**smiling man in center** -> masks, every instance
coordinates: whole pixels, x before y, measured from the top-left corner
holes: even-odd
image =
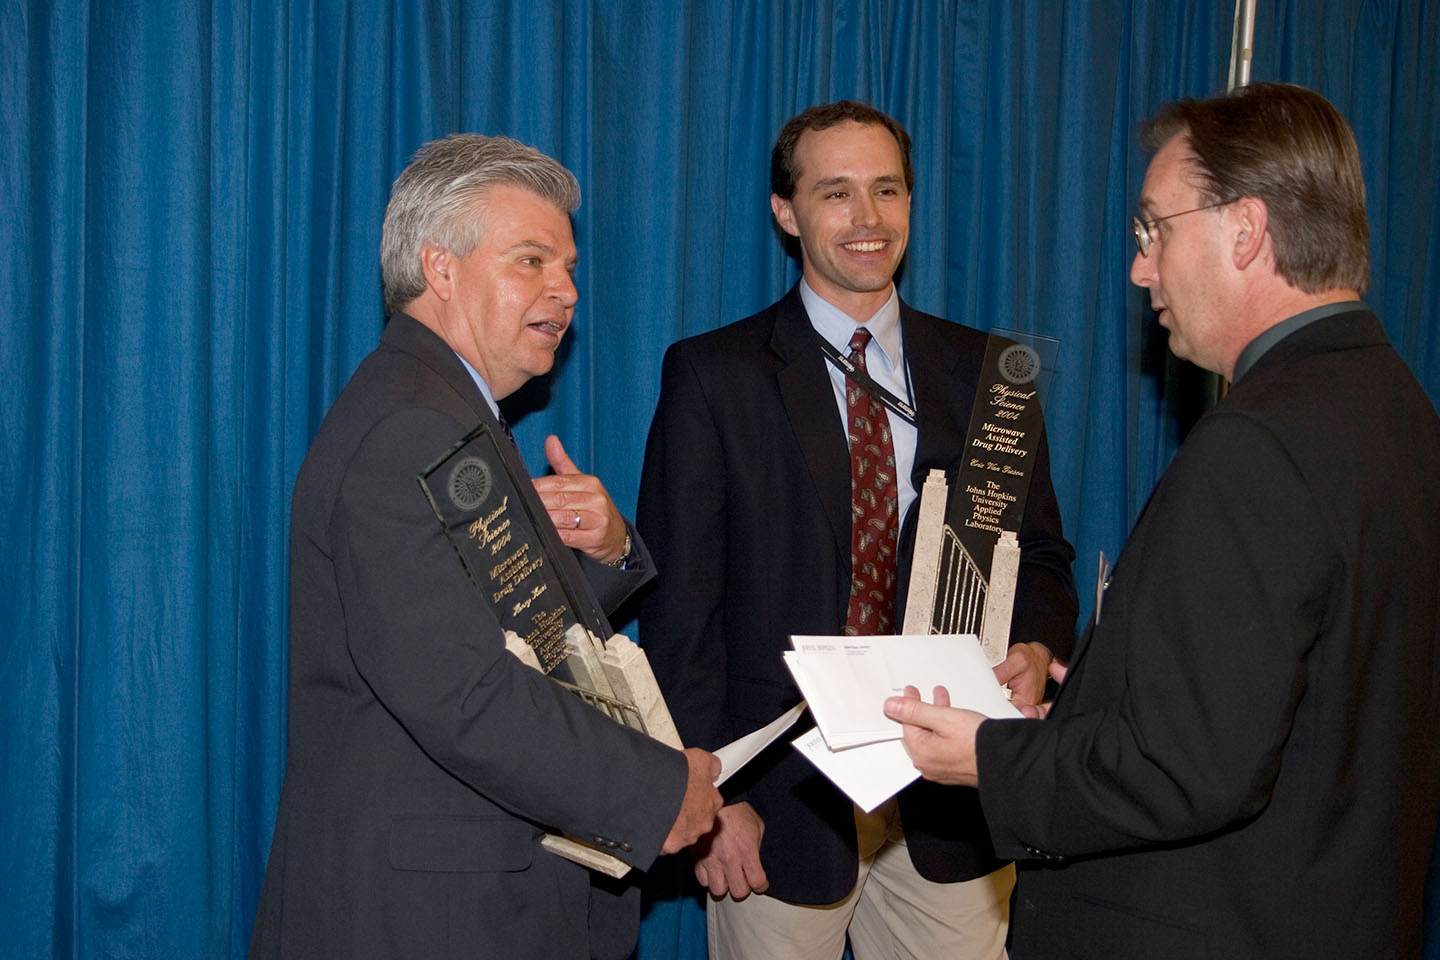
[[[954,475],[962,462],[971,410],[987,342],[985,333],[916,311],[900,300],[893,279],[907,248],[913,179],[909,136],[894,119],[861,103],[842,101],[805,110],[785,125],[771,154],[771,208],[780,227],[798,241],[803,278],[783,299],[751,317],[671,346],[664,361],[661,395],[647,447],[636,523],[655,554],[658,587],[641,609],[641,635],[684,742],[712,749],[769,722],[800,699],[781,657],[792,634],[894,634],[913,538],[915,493],[932,467]],[[711,958],[840,958],[848,932],[857,960],[879,957],[1002,957],[1014,868],[994,858],[973,790],[918,784],[867,816],[783,740],[754,761],[695,854],[695,876],[713,897],[707,910]],[[1020,534],[1022,553],[1010,655],[996,672],[1024,700],[1039,699],[1050,660],[1069,651],[1076,609],[1070,566],[1042,439]],[[863,385],[843,372],[846,356],[874,382]]]

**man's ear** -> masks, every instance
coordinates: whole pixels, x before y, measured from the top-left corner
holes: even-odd
[[[424,244],[421,248],[420,258],[423,275],[427,285],[441,301],[449,301],[454,294],[454,258],[449,250],[429,244]]]
[[[790,201],[776,194],[772,194],[770,199],[772,210],[776,220],[784,231],[791,236],[799,237],[798,227],[795,222],[793,206]]]
[[[1234,229],[1233,260],[1236,269],[1243,270],[1248,268],[1263,251],[1268,227],[1268,208],[1263,200],[1255,197],[1243,197],[1235,202],[1232,208]]]

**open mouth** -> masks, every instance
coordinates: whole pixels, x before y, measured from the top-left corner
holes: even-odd
[[[547,320],[529,324],[530,329],[535,330],[541,333],[554,338],[558,342],[569,325],[563,321],[555,320]]]
[[[865,241],[856,241],[842,244],[843,248],[849,251],[859,253],[872,253],[881,251],[888,245],[888,241],[882,240],[867,240]]]

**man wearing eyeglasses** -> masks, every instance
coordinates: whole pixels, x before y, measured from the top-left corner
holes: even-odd
[[[1144,181],[1131,279],[1146,289],[1175,354],[1233,380],[1226,398],[1194,427],[1138,520],[1053,703],[1030,719],[997,721],[908,698],[891,698],[886,711],[906,723],[905,745],[927,779],[977,786],[997,852],[1048,861],[1047,868],[1020,873],[1011,957],[1418,957],[1421,951],[1423,892],[1440,799],[1440,655],[1440,417],[1360,297],[1368,286],[1368,236],[1358,150],[1345,120],[1319,95],[1290,85],[1259,84],[1216,99],[1172,103],[1147,125],[1147,143],[1158,148]]]

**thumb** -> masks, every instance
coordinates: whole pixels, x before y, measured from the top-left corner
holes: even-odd
[[[920,702],[917,697],[906,696],[902,697],[891,696],[885,701],[883,708],[885,715],[891,719],[903,723],[910,722],[914,715],[914,706]]]
[[[545,450],[547,461],[556,474],[580,474],[581,472],[567,454],[558,436],[552,434],[546,437]]]

